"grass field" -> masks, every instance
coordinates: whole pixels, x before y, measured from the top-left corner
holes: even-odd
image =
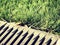
[[[48,30],[51,32],[55,33],[56,35],[56,33],[59,34],[60,34],[60,0],[0,0],[0,20],[4,20],[3,19],[9,22],[22,22],[23,24],[27,24],[29,26],[40,29],[45,31]]]

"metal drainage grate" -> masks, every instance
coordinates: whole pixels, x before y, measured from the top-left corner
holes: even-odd
[[[59,38],[59,36],[56,36],[52,34],[40,31],[39,30],[31,29],[27,27],[22,26],[18,26],[18,25],[14,23],[11,23],[3,22],[3,24],[1,20],[0,22],[0,45],[56,45],[57,42]],[[60,45],[60,44],[59,43],[59,45]]]

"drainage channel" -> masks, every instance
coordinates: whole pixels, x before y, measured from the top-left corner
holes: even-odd
[[[21,26],[19,26],[15,24],[16,25],[13,24],[3,22],[2,24],[0,20],[1,25],[0,23],[0,45],[56,45],[57,41],[58,43],[59,37],[60,36],[56,36],[52,34],[41,31],[36,30],[26,27],[28,28]],[[60,45],[60,44],[59,43],[59,45]]]

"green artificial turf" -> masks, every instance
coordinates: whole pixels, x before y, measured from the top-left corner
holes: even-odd
[[[23,23],[23,24],[27,24],[29,26],[41,29],[46,31],[47,30],[54,32],[52,33],[56,33],[60,34],[60,0],[0,0],[0,20],[4,19],[5,20],[9,22],[19,22],[19,21]]]

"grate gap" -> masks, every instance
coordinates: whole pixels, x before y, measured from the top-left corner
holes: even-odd
[[[53,45],[56,45],[57,41],[58,40],[56,40]]]
[[[3,31],[0,35],[1,37],[3,35],[5,31],[10,27],[8,26],[4,28]]]
[[[20,32],[19,32],[18,36],[14,39],[10,45],[13,45],[14,43],[19,37],[23,32],[23,30]]]
[[[35,37],[33,43],[30,45],[35,45],[35,44],[37,41],[39,37],[39,35]]]
[[[29,37],[29,38],[25,43],[24,45],[27,45],[29,41],[30,41],[34,34],[31,34]]]
[[[0,30],[2,30],[2,28],[8,23],[6,23],[0,27]]]
[[[19,41],[17,45],[20,45],[21,43],[25,38],[28,34],[28,32],[26,32],[23,36],[23,38]]]
[[[45,39],[45,35],[40,41],[39,45],[42,45]]]
[[[50,38],[47,42],[47,45],[51,45],[50,44],[52,40]]]
[[[10,28],[8,32],[0,41],[0,43],[6,38],[13,29],[12,27],[11,30]]]
[[[15,30],[13,33],[7,40],[4,44],[5,45],[8,43],[11,38],[15,35],[18,30]]]

